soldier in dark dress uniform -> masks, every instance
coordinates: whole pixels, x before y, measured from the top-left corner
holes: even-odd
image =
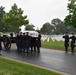
[[[65,51],[67,54],[68,50],[69,42],[69,38],[68,34],[64,35],[63,37],[65,40],[64,44],[65,48]]]
[[[41,41],[41,35],[39,31],[38,33],[38,37],[36,38],[36,42],[37,52],[40,53]]]
[[[11,37],[13,37],[13,33],[11,31],[10,36]]]
[[[19,53],[19,33],[17,31],[16,40],[17,50]]]
[[[22,33],[21,31],[18,37],[18,39],[19,43],[18,41],[19,45],[19,52],[22,52],[22,39],[23,41],[22,37]]]
[[[0,54],[1,56],[2,45],[1,43],[2,37],[0,33]]]
[[[75,43],[76,37],[75,37],[73,32],[71,38],[70,36],[71,42],[71,52],[74,53]]]
[[[26,36],[25,37],[26,41],[25,42],[25,46],[28,54],[29,47],[31,46],[30,39],[31,41],[31,36],[27,35],[30,33],[28,32],[26,32]]]
[[[36,37],[31,37],[31,52],[34,52],[32,51],[36,52]]]
[[[25,53],[26,43],[26,37],[25,33],[23,33],[22,40],[22,44],[23,48],[22,46],[23,50],[23,53]]]

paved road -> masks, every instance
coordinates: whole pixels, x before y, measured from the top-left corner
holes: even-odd
[[[70,52],[67,54],[63,51],[56,50],[50,49],[41,48],[41,50],[40,54],[36,53],[32,53],[26,54],[28,53],[22,54],[24,53],[18,53],[16,50],[16,46],[14,45],[12,45],[12,47],[9,53],[9,51],[5,51],[3,48],[2,55],[2,56],[7,57],[13,59],[19,60],[25,62],[26,62],[37,65],[48,68],[63,72],[68,73],[72,75],[76,75],[76,52],[75,54],[71,54],[71,52]]]

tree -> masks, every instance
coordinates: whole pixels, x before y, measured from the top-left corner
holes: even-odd
[[[54,27],[54,29],[53,33],[56,34],[64,34],[66,30],[65,31],[66,27],[64,25],[63,21],[59,20],[61,19],[56,18],[52,20],[51,23]]]
[[[26,27],[26,30],[35,30],[34,27],[36,27],[32,24],[28,24]]]
[[[2,21],[3,15],[5,14],[4,7],[2,5],[0,8],[0,32],[4,32],[8,30],[6,29],[8,29],[6,24]]]
[[[57,18],[56,18],[52,20],[51,23],[54,27],[53,35],[54,34],[62,34],[69,33],[76,32],[76,28],[75,28],[71,26],[66,26],[65,27],[64,22]]]
[[[76,0],[68,0],[69,2],[67,7],[69,12],[69,13],[65,18],[64,20],[64,24],[67,25],[72,26],[76,28]]]
[[[44,24],[43,25],[43,26],[40,30],[41,33],[46,34],[51,34],[52,30],[53,30],[53,26],[49,24],[51,23],[47,22]]]
[[[19,31],[19,27],[22,25],[25,25],[29,23],[29,21],[27,19],[27,15],[25,16],[23,16],[23,11],[20,7],[19,9],[15,3],[11,8],[11,10],[3,16],[3,20],[8,26],[9,27],[9,31],[15,32]]]

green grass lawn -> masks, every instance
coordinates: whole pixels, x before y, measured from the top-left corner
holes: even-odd
[[[57,73],[44,69],[37,67],[26,64],[21,63],[16,61],[10,60],[3,58],[0,57],[0,75],[63,75],[58,73]]]
[[[42,47],[45,48],[56,49],[61,50],[65,50],[64,46],[64,42],[62,41],[55,41],[57,40],[53,41],[50,39],[50,41],[48,43],[47,40],[43,41],[41,41]],[[68,50],[70,51],[71,50],[70,45],[69,46]],[[76,52],[76,47],[75,50]]]
[[[61,42],[57,41],[54,41],[54,43],[51,39],[48,43],[46,40],[41,42],[42,46],[42,47],[46,48],[57,49],[62,49],[63,51],[64,47],[64,42],[60,41]]]
[[[0,57],[0,75],[63,75],[55,72],[53,72],[49,70],[44,69],[30,65],[22,63],[16,61],[10,60],[3,58]],[[55,49],[61,50],[65,50],[64,47],[64,42],[62,41],[58,42],[60,41],[55,41],[53,42],[50,38],[50,40],[48,43],[45,39],[45,41],[41,41],[42,47],[46,48]],[[69,45],[69,49],[70,51],[70,47]]]

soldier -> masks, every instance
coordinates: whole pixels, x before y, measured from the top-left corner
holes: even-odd
[[[0,54],[1,56],[2,45],[1,43],[2,37],[0,33]]]
[[[31,36],[29,36],[29,32],[26,32],[26,36],[25,37],[26,41],[24,42],[26,43],[25,46],[28,54],[28,52],[29,48],[31,44],[30,42],[31,38]]]
[[[36,38],[36,42],[37,52],[40,53],[41,41],[41,35],[39,31],[38,33],[38,37]]]
[[[36,37],[31,37],[31,52],[34,52],[32,51],[36,52]]]
[[[17,50],[19,53],[19,33],[17,31],[16,40]]]
[[[22,52],[22,39],[23,41],[22,37],[22,33],[21,31],[18,38],[19,42],[18,41],[19,45],[19,52]]]
[[[11,31],[10,36],[11,37],[13,37],[13,33]]]
[[[71,52],[74,53],[75,43],[76,38],[73,32],[71,38],[70,36],[71,42]]]
[[[23,48],[22,46],[23,50],[23,53],[25,53],[25,49],[26,43],[26,37],[25,33],[23,33],[22,40],[22,44]]]
[[[68,50],[69,42],[69,38],[68,34],[66,34],[62,37],[65,39],[64,45],[65,47],[65,51],[67,54]]]

